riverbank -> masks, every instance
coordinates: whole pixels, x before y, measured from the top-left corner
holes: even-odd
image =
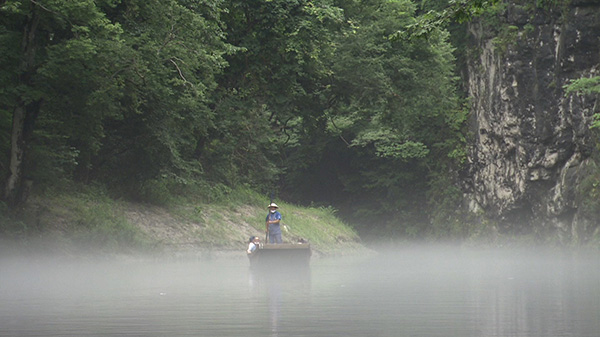
[[[269,201],[250,191],[237,191],[220,200],[205,201],[182,199],[162,205],[156,205],[113,199],[104,193],[96,191],[71,191],[41,195],[33,195],[17,217],[3,218],[1,250],[5,253],[44,255],[48,254],[70,256],[98,255],[103,256],[127,255],[134,256],[149,256],[160,255],[176,257],[209,258],[213,256],[236,256],[240,251],[244,251],[249,237],[254,235],[264,237],[264,219]],[[285,242],[296,242],[300,239],[310,241],[316,256],[345,254],[366,249],[355,231],[336,217],[334,209],[321,207],[303,207],[278,201],[283,218],[284,231],[283,236]]]

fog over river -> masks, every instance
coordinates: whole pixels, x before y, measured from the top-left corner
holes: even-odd
[[[600,254],[516,249],[473,249],[441,247],[409,248],[364,257],[313,258],[309,271],[293,268],[265,273],[251,272],[244,252],[235,258],[135,261],[113,261],[85,259],[67,261],[59,258],[0,258],[0,336],[356,336],[503,336],[600,337]]]

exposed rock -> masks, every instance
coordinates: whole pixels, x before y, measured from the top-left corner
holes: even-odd
[[[493,219],[506,231],[538,233],[557,237],[565,242],[588,240],[599,227],[599,221],[580,212],[577,194],[578,186],[590,172],[597,169],[591,157],[594,153],[597,140],[590,129],[594,113],[598,111],[597,96],[565,95],[564,86],[574,79],[600,75],[600,2],[579,0],[559,8],[533,9],[511,2],[500,18],[503,24],[493,27],[484,25],[482,21],[470,23],[469,30],[478,54],[471,57],[469,64],[469,93],[472,98],[472,126],[474,141],[469,155],[470,167],[466,180],[467,198],[471,211],[482,211]]]

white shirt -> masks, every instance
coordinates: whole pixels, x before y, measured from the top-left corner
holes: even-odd
[[[247,253],[249,254],[253,252],[253,251],[257,249],[258,246],[259,245],[252,242],[250,242],[248,248]]]

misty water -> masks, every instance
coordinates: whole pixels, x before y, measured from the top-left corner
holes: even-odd
[[[370,256],[313,259],[309,270],[292,268],[267,272],[252,272],[242,251],[239,257],[205,259],[134,261],[102,261],[83,259],[66,261],[58,258],[0,258],[0,336],[362,336],[554,336],[598,337],[600,333],[600,259],[597,253],[581,253],[532,250],[478,250],[454,248],[408,248]]]

